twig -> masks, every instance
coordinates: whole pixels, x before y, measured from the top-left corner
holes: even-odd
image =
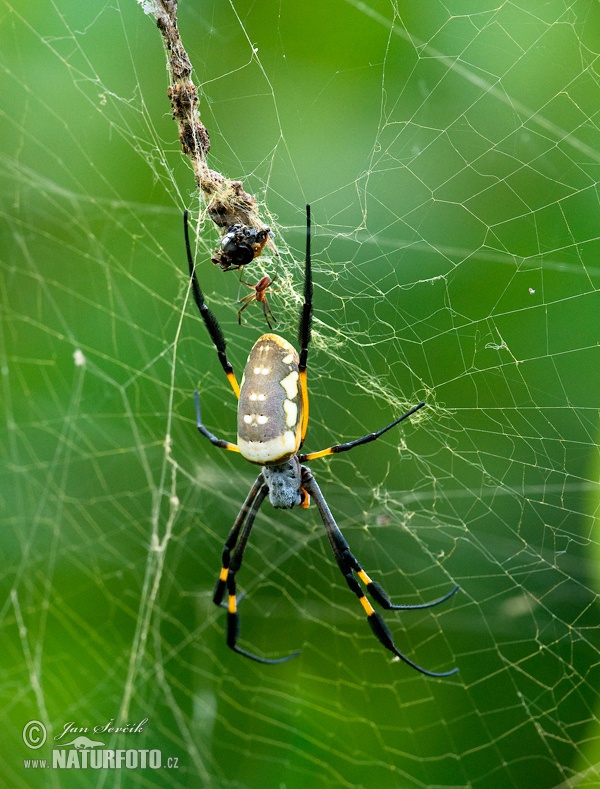
[[[138,0],[146,13],[154,18],[163,38],[167,55],[170,84],[167,92],[171,103],[173,117],[177,121],[182,151],[190,158],[197,186],[205,199],[208,215],[217,226],[222,229],[223,241],[211,259],[225,270],[239,267],[250,261],[235,259],[240,257],[240,244],[232,249],[231,232],[235,227],[236,238],[242,238],[246,248],[250,247],[252,254],[250,260],[260,255],[269,238],[270,229],[259,220],[256,205],[256,198],[245,191],[242,182],[230,180],[208,167],[207,158],[210,146],[209,133],[200,119],[198,108],[198,89],[191,79],[192,69],[191,62],[182,42],[177,23],[177,0]]]

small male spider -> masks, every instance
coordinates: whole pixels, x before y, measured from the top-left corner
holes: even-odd
[[[312,279],[310,245],[310,207],[306,206],[307,224],[304,299],[300,314],[299,335],[300,354],[283,338],[275,334],[263,334],[252,347],[242,378],[241,390],[226,354],[226,342],[216,318],[206,304],[196,276],[189,238],[188,213],[184,212],[185,241],[193,297],[216,349],[222,367],[238,400],[238,426],[237,445],[216,437],[202,423],[198,392],[195,393],[197,429],[216,447],[240,453],[247,460],[262,467],[227,537],[222,554],[222,566],[213,595],[213,602],[220,606],[227,591],[227,645],[235,652],[260,663],[271,664],[282,663],[300,654],[295,652],[277,659],[262,658],[238,646],[240,628],[236,589],[236,573],[240,570],[252,527],[261,505],[267,495],[275,508],[287,509],[297,506],[306,508],[313,497],[322,520],[337,564],[349,587],[362,605],[373,633],[383,646],[415,670],[432,677],[445,677],[456,673],[457,668],[438,673],[422,668],[397,649],[390,630],[368,600],[360,584],[364,585],[372,600],[386,610],[408,610],[429,608],[444,602],[458,591],[458,585],[443,596],[431,602],[411,605],[393,604],[384,589],[370,578],[354,556],[335,521],[320,489],[306,463],[315,459],[347,451],[375,440],[424,406],[423,401],[378,431],[354,440],[311,453],[300,453],[308,427],[307,359],[311,333],[312,299]]]
[[[242,305],[238,312],[238,321],[241,326],[241,314],[250,304],[256,301],[262,304],[263,311],[267,324],[272,331],[274,329],[268,317],[270,316],[276,325],[278,323],[273,314],[269,306],[266,291],[277,279],[277,274],[274,277],[264,276],[254,285],[240,278],[240,282],[255,291],[242,298],[239,302]]]

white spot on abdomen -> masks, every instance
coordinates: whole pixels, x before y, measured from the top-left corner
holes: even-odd
[[[283,408],[286,415],[286,425],[289,427],[294,427],[297,423],[298,408],[296,404],[286,399],[283,403]]]
[[[298,391],[298,378],[299,376],[297,371],[292,371],[291,373],[280,381],[281,386],[283,387],[285,391],[287,396],[290,400],[297,397]]]
[[[269,421],[269,417],[263,414],[243,414],[243,422],[248,425],[254,424],[263,425]]]

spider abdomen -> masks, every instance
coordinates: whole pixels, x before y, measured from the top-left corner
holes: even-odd
[[[251,351],[243,374],[238,405],[238,445],[241,455],[251,462],[263,465],[281,464],[297,453],[301,439],[302,396],[299,378],[299,357],[292,345],[280,336],[273,334],[264,334],[257,341]]]

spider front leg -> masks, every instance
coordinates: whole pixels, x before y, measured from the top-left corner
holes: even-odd
[[[237,398],[239,399],[240,389],[232,366],[227,357],[226,350],[226,342],[219,324],[215,316],[207,306],[196,275],[196,268],[191,249],[188,222],[189,213],[186,209],[183,215],[185,243],[192,293],[195,302],[213,343],[217,351],[218,357],[224,372]]]
[[[395,606],[381,587],[373,583],[351,552],[348,544],[336,523],[318,485],[308,468],[302,466],[302,484],[307,493],[314,498],[325,527],[338,566],[351,590],[356,595],[364,609],[372,631],[383,646],[407,664],[422,674],[436,678],[450,676],[457,672],[458,668],[443,672],[433,672],[423,668],[415,663],[398,650],[394,643],[392,633],[382,618],[372,607],[354,574],[365,584],[373,599],[387,609],[415,608],[430,607],[442,602],[456,592],[458,587],[442,598],[433,602],[419,606]]]
[[[240,631],[240,618],[237,608],[236,575],[242,564],[244,554],[256,516],[264,499],[268,492],[268,488],[261,473],[255,482],[242,507],[226,540],[222,555],[222,566],[213,596],[213,602],[217,605],[221,606],[225,590],[227,590],[227,646],[237,653],[254,661],[265,664],[279,664],[287,661],[298,655],[298,651],[279,659],[266,659],[248,652],[237,645]]]

